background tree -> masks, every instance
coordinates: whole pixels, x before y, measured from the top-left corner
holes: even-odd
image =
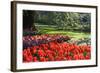
[[[64,30],[79,31],[90,32],[91,26],[91,17],[90,13],[85,13],[71,12],[63,12],[49,11],[34,11],[24,10],[23,13],[24,11],[23,16],[23,26],[24,24],[23,28],[25,29],[29,29],[36,30],[35,25],[35,23],[38,23],[40,25],[49,25],[47,26],[51,25],[49,26],[53,25],[57,27],[56,29],[60,30]]]
[[[23,11],[23,29],[27,30],[31,30],[35,31],[36,29],[34,23],[34,18],[35,12],[34,11],[24,10]]]

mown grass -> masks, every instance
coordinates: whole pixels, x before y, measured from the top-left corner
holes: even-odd
[[[77,39],[86,38],[90,37],[90,33],[87,33],[78,31],[74,31],[62,30],[58,30],[57,27],[45,26],[38,26],[40,27],[36,27],[40,33],[45,34],[56,34],[67,35],[73,38],[73,39]]]

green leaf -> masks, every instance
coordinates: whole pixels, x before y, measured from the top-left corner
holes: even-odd
[[[86,50],[83,54],[85,57],[87,54]]]
[[[73,56],[73,53],[71,52],[68,54],[71,56]]]

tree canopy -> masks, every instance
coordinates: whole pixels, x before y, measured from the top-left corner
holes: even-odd
[[[31,11],[25,10],[23,15],[26,16],[30,16],[31,18],[30,17],[28,21],[30,21],[28,22],[33,21],[32,23],[38,23],[40,26],[41,24],[44,25],[42,24],[47,25],[52,25],[56,26],[58,30],[72,30],[81,31],[90,32],[91,28],[90,25],[91,27],[91,14],[89,13],[85,13],[71,12],[63,12],[49,11]]]

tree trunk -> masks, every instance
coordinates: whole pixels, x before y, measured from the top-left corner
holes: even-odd
[[[36,31],[37,29],[35,27],[34,22],[34,18],[35,12],[31,11],[23,11],[23,30]]]

